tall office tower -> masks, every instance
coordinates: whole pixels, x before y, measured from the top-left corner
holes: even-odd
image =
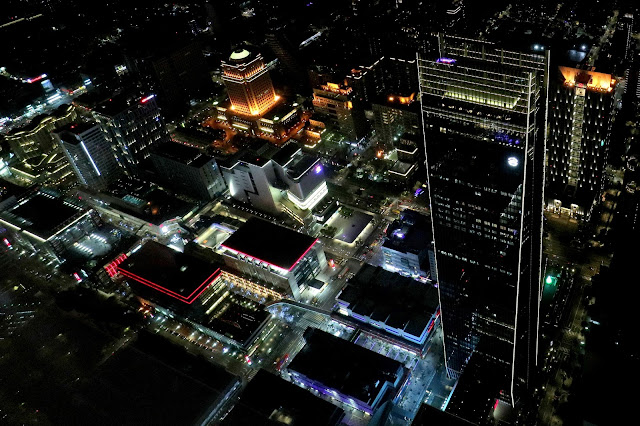
[[[95,123],[75,123],[67,126],[54,134],[66,156],[78,180],[82,185],[100,190],[105,188],[112,182],[116,180],[124,173],[116,160],[115,153],[101,128]]]
[[[549,97],[550,109],[550,124],[547,181],[548,186],[546,194],[548,208],[558,213],[564,211],[573,216],[580,215],[589,216],[595,199],[599,196],[604,184],[604,173],[609,150],[612,119],[614,112],[614,88],[617,82],[611,75],[559,66],[557,82],[551,84]]]
[[[503,398],[513,405],[531,383],[536,368],[543,195],[547,77],[549,57],[506,51],[486,42],[439,35],[440,58],[434,60],[418,57],[425,149],[441,306],[446,368],[451,377],[458,378],[472,356],[490,363]]]
[[[354,109],[354,102],[353,88],[335,83],[328,82],[318,87],[313,89],[313,101],[314,110],[326,117],[329,124],[338,131],[352,141],[356,141],[364,136],[366,132],[366,121],[363,110],[359,109]]]
[[[151,148],[155,145],[171,141],[153,94],[140,98],[136,97],[132,98],[120,95],[109,100],[97,106],[93,111],[93,115],[107,134],[107,138],[115,149],[116,155],[121,165],[131,174],[136,174],[137,164],[150,156]]]
[[[358,101],[368,104],[374,100],[385,88],[383,64],[384,58],[379,58],[370,65],[366,66],[361,66],[351,69],[350,73],[346,76],[346,83],[354,89],[354,95]],[[413,65],[413,72],[415,75],[415,62]],[[319,84],[325,84],[323,82]]]
[[[624,44],[625,48],[624,53],[624,59],[631,62],[633,55],[634,51],[635,43],[632,37],[633,29],[633,22],[634,18],[633,14],[628,13],[619,18],[619,25],[620,29],[622,29],[624,37]]]
[[[233,110],[238,113],[255,116],[262,115],[275,104],[277,99],[269,73],[263,61],[261,54],[248,51],[247,46],[236,50],[231,54],[227,62],[222,62],[223,80],[228,91]]]

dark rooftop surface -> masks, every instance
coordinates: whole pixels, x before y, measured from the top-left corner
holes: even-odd
[[[438,409],[427,404],[422,404],[419,410],[411,424],[414,426],[430,426],[434,425],[443,426],[472,426],[475,424],[454,415]]]
[[[221,424],[226,425],[280,425],[284,424],[296,426],[321,426],[338,424],[344,414],[343,410],[324,400],[314,395],[308,391],[264,370],[259,370],[255,377],[251,380],[241,395],[239,400]]]
[[[335,389],[341,393],[352,397],[369,404],[373,402],[386,381],[395,382],[401,363],[320,330],[308,328],[304,336],[307,343],[289,365],[289,369],[300,373],[311,379],[319,382],[328,387]]]
[[[63,141],[70,144],[76,145],[80,143],[80,141],[72,135],[77,135],[79,136],[88,131],[94,129],[100,132],[102,131],[96,127],[97,123],[80,122],[78,123],[71,123],[63,127],[63,128],[56,132]]]
[[[112,117],[119,114],[124,111],[130,108],[132,104],[129,100],[127,96],[121,94],[119,95],[115,95],[99,104],[95,107],[94,111],[101,114]]]
[[[349,303],[352,310],[356,313],[404,330],[414,335],[419,336],[439,305],[439,301],[437,289],[431,285],[421,283],[409,277],[405,277],[365,263],[362,269],[350,280],[338,299]]]
[[[184,303],[191,304],[207,286],[220,271],[219,267],[194,257],[178,252],[159,243],[149,240],[142,247],[118,267],[124,275],[154,290],[165,294]]]
[[[66,125],[59,130],[58,132],[67,131],[74,134],[79,135],[97,126],[97,123],[83,122],[77,122],[75,123],[71,123]]]
[[[143,181],[130,178],[122,178],[109,186],[106,194],[118,198],[117,202],[113,203],[113,207],[124,212],[143,219],[155,225],[160,225],[165,221],[184,215],[195,206],[169,194],[153,184]]]
[[[405,111],[416,114],[419,114],[420,110],[420,102],[416,99],[409,103],[402,103],[397,100],[395,95],[381,95],[372,101],[374,105],[378,105],[389,108],[392,108]],[[391,96],[394,100],[389,100]],[[404,96],[408,96],[411,94],[409,93]]]
[[[251,218],[225,241],[222,246],[242,253],[287,270],[291,269],[297,262],[310,248],[316,240],[309,236],[271,223],[257,218]]]
[[[241,344],[246,344],[250,338],[270,315],[261,305],[249,299],[237,294],[228,294],[220,298],[220,302],[210,316],[200,322],[205,326]]]
[[[284,146],[277,152],[272,156],[272,160],[281,166],[283,166],[289,162],[297,152],[301,150],[301,149],[297,144],[293,142],[289,142]]]
[[[179,143],[171,142],[160,145],[153,150],[155,154],[198,169],[208,163],[212,158],[202,153],[199,149],[190,147]]]
[[[387,229],[385,241],[382,246],[404,253],[408,252],[417,253],[429,247],[432,241],[432,230],[429,218],[414,211],[408,209],[403,211],[401,217],[393,222]]]
[[[288,175],[294,179],[298,179],[318,161],[317,157],[310,154],[305,153],[295,158],[293,162],[289,164],[288,169]]]
[[[136,342],[118,351],[101,365],[81,394],[83,403],[77,411],[68,413],[68,424],[153,425],[188,425],[197,424],[206,417],[216,401],[237,378],[220,367],[202,358],[192,355],[179,346],[173,344],[162,338],[142,330]]]
[[[267,158],[259,155],[254,152],[250,151],[245,151],[241,156],[239,160],[243,162],[261,167],[268,163],[270,160]]]
[[[51,195],[39,191],[27,197],[26,202],[17,205],[3,213],[3,218],[13,224],[45,240],[54,235],[64,223],[81,216],[84,212],[82,208],[75,206],[61,198],[57,198]]]

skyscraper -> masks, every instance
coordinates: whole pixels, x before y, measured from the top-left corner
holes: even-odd
[[[495,367],[496,379],[506,400],[514,404],[522,391],[530,385],[536,365],[543,195],[547,77],[549,57],[506,51],[486,42],[439,35],[440,58],[434,60],[418,57],[426,161],[430,196],[444,339],[445,362],[450,377],[458,377],[471,357],[481,357]]]
[[[552,84],[549,97],[550,109],[550,122],[547,181],[548,185],[546,195],[548,207],[558,213],[565,210],[572,216],[580,215],[589,216],[595,199],[600,193],[604,184],[604,175],[609,149],[609,140],[614,110],[614,88],[617,80],[608,74],[559,66],[557,83]]]
[[[112,98],[93,109],[93,115],[107,134],[108,139],[114,148],[118,160],[130,174],[135,174],[139,162],[149,157],[152,146],[171,141],[153,94],[140,98],[129,98],[122,95]]]
[[[238,49],[231,53],[228,61],[222,63],[223,79],[229,95],[233,110],[238,113],[255,116],[262,115],[275,104],[277,99],[269,73],[263,61],[262,54],[251,52],[246,47]]]
[[[54,134],[66,156],[79,182],[88,187],[98,189],[103,189],[122,175],[123,170],[118,164],[113,150],[101,128],[96,123],[74,123],[62,129]]]

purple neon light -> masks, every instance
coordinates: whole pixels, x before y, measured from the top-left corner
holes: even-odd
[[[456,60],[451,58],[441,57],[442,58],[438,58],[436,62],[439,63],[449,64],[453,64],[456,63]]]

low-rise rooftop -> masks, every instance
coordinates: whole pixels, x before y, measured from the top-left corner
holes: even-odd
[[[47,240],[82,216],[86,213],[85,209],[58,194],[54,191],[43,189],[34,192],[23,198],[16,204],[1,214],[0,218],[14,226],[19,228],[43,240]]]
[[[213,158],[206,155],[196,148],[189,147],[179,143],[169,142],[160,145],[154,149],[154,154],[192,167],[199,168],[207,164]]]
[[[367,404],[372,404],[377,397],[386,382],[394,383],[403,372],[401,363],[320,330],[309,328],[305,333],[306,344],[289,365],[288,368],[343,394],[359,400]]]
[[[344,415],[344,410],[314,395],[308,391],[277,376],[261,369],[249,383],[242,393],[239,400],[223,421],[222,425],[289,425],[322,426],[337,424]]]
[[[352,311],[357,314],[369,317],[373,320],[378,321],[416,336],[420,336],[439,306],[439,299],[437,289],[431,285],[421,283],[409,277],[405,277],[372,265],[365,264],[361,270],[350,280],[338,299],[349,304]]]
[[[229,237],[221,246],[262,261],[289,271],[311,248],[317,240],[309,236],[261,219],[251,218],[240,228]]]
[[[154,241],[149,240],[118,267],[119,272],[123,275],[146,287],[144,290],[163,294],[186,304],[192,304],[198,297],[217,277],[222,272],[218,266],[174,250]]]

